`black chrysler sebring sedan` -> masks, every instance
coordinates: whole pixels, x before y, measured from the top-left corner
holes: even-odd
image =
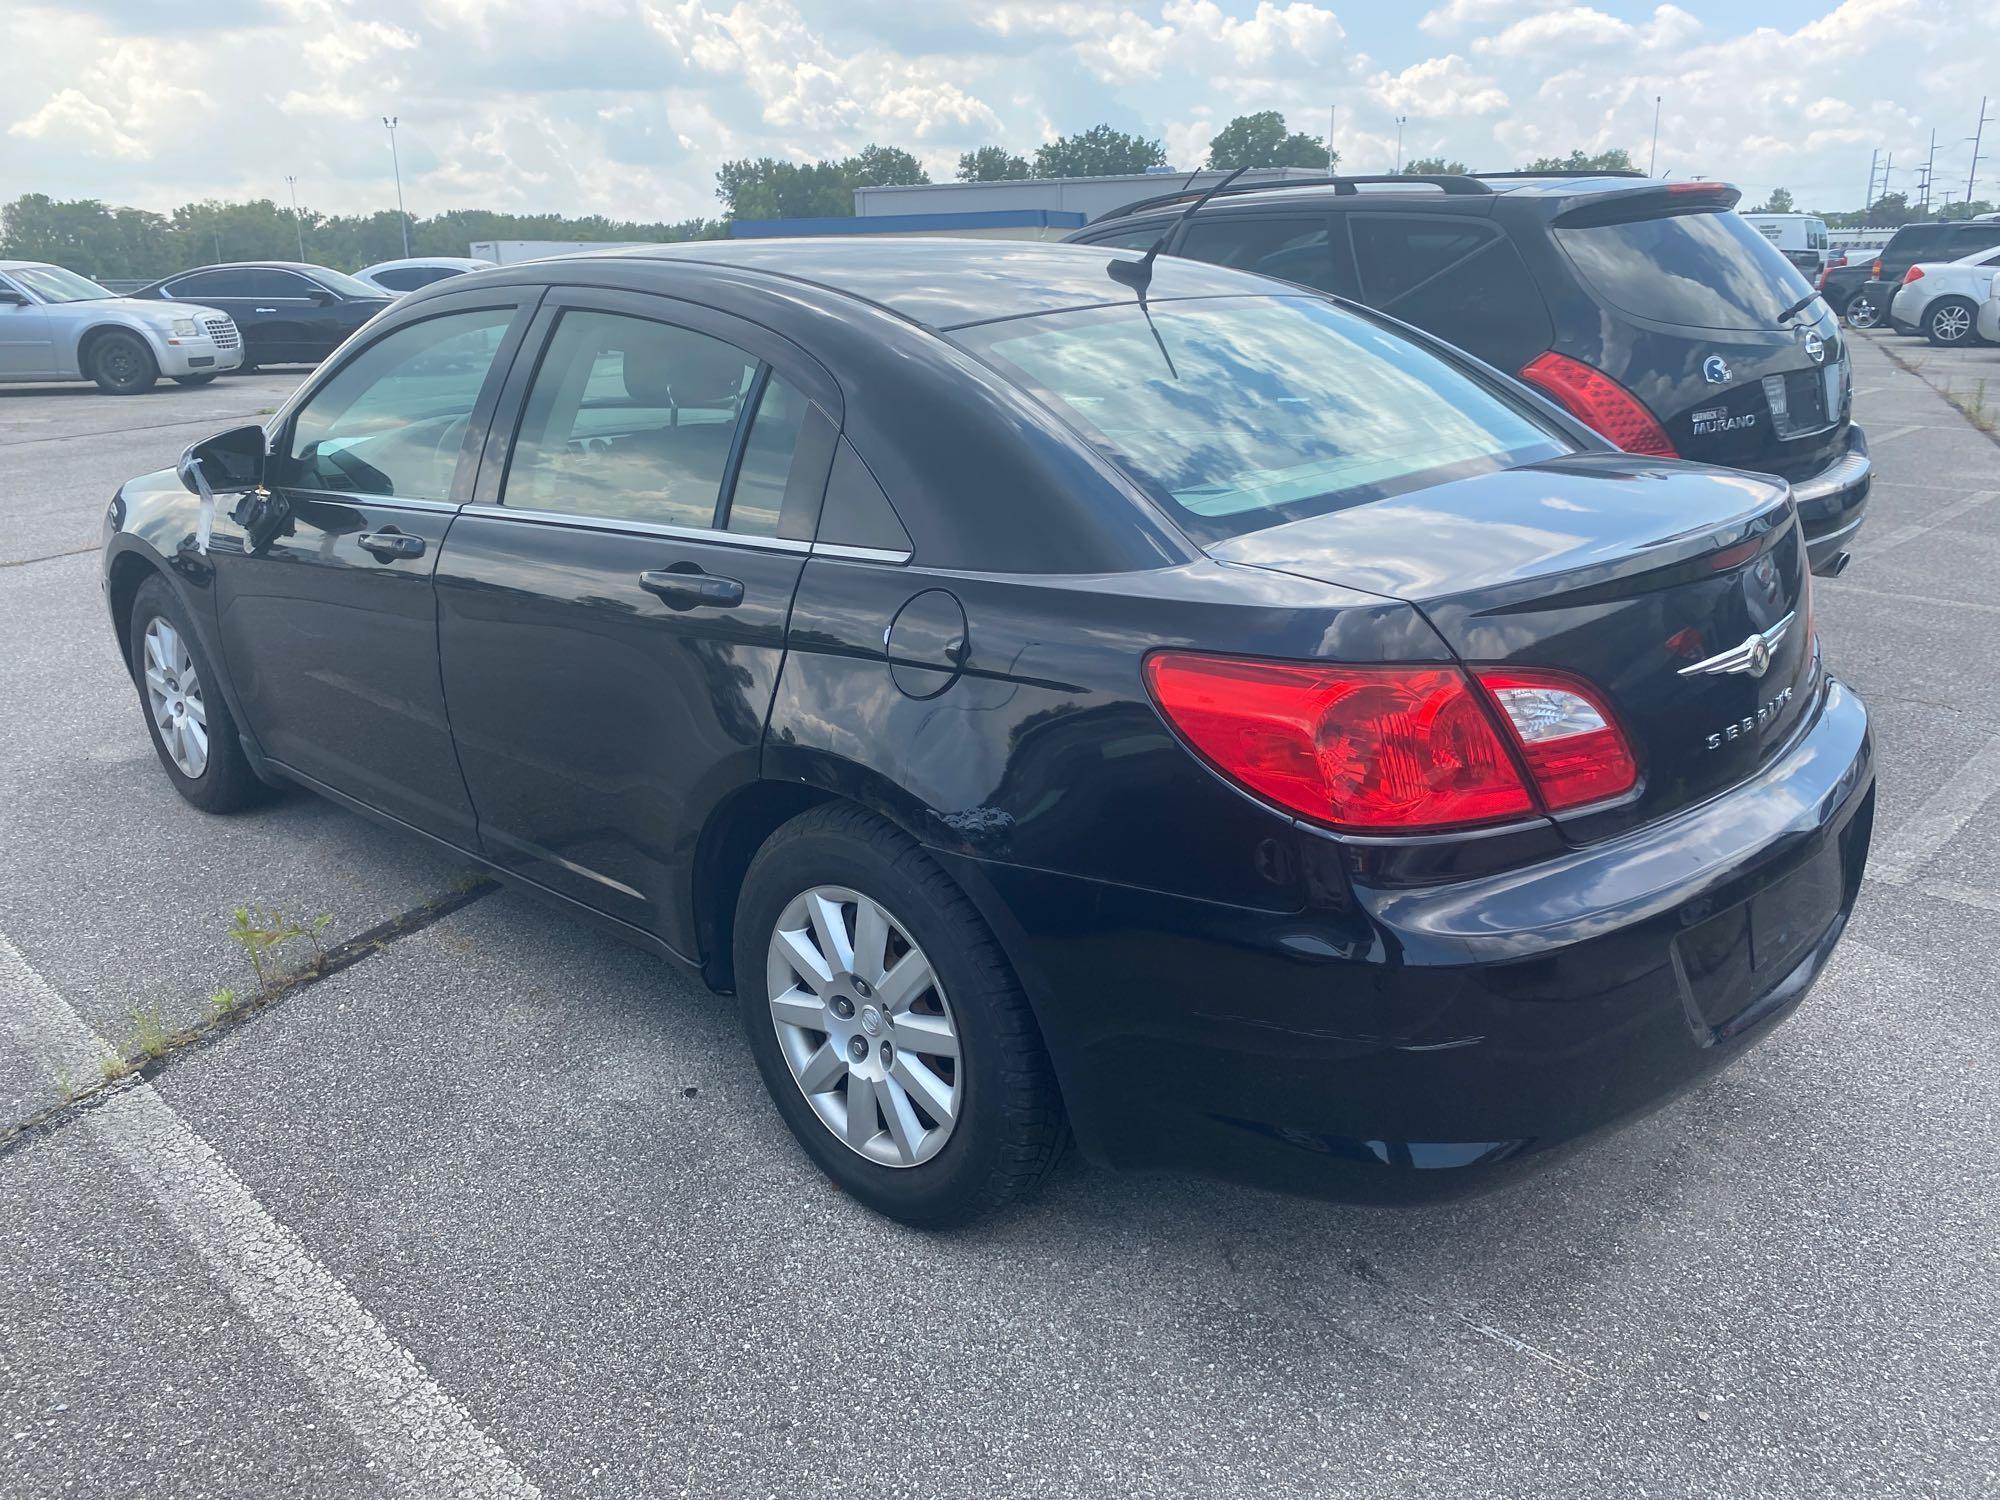
[[[1874,777],[1865,709],[1822,665],[1798,516],[1783,480],[1620,452],[1549,401],[1424,335],[1333,298],[1223,267],[1087,247],[914,240],[706,243],[469,274],[403,299],[349,342],[268,422],[195,444],[179,469],[126,484],[108,512],[103,585],[164,772],[197,808],[232,813],[290,782],[445,845],[696,970],[736,1003],[776,1108],[816,1164],[861,1201],[916,1224],[961,1221],[1038,1182],[1069,1138],[1114,1167],[1183,1167],[1331,1197],[1392,1201],[1480,1186],[1652,1107],[1736,1056],[1802,1000],[1844,929],[1868,851]]]

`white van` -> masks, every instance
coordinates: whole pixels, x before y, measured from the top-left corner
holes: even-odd
[[[1827,226],[1821,218],[1804,214],[1773,213],[1746,213],[1741,216],[1768,239],[1814,283],[1826,267],[1829,257],[1830,240]]]

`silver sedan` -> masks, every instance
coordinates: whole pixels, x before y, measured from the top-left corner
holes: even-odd
[[[90,380],[111,394],[135,394],[150,389],[162,375],[185,385],[201,385],[242,364],[244,350],[239,330],[227,314],[200,305],[171,304],[121,297],[75,272],[47,263],[0,260],[0,382]]]

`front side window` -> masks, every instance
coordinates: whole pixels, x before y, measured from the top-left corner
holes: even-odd
[[[1230,297],[1165,301],[1022,318],[959,331],[957,337],[1040,397],[1170,511],[1190,535],[1209,541],[1410,491],[1452,478],[1543,460],[1572,450],[1572,445],[1488,385],[1394,333],[1319,299]]]
[[[44,303],[56,304],[109,299],[115,294],[85,277],[62,268],[51,266],[18,267],[10,273],[14,281]]]
[[[738,420],[759,361],[724,341],[682,327],[613,313],[572,309],[562,315],[533,380],[505,481],[503,504],[588,517],[703,528],[713,525]]]
[[[1142,251],[1152,248],[1171,226],[1165,222],[1156,222],[1137,228],[1130,228],[1093,238],[1087,242],[1094,246]]]
[[[1279,218],[1262,216],[1231,219],[1197,218],[1188,229],[1176,251],[1180,256],[1261,274],[1344,295],[1352,294],[1349,278],[1337,276],[1326,218]]]
[[[448,501],[470,417],[515,311],[510,307],[448,314],[401,327],[368,345],[314,393],[296,415],[280,482],[294,487],[332,492],[439,501]]]
[[[206,271],[191,274],[166,284],[164,290],[174,298],[184,300],[200,300],[206,298],[238,298],[250,295],[246,273],[238,271]]]
[[[292,272],[269,268],[256,268],[243,273],[248,290],[245,295],[263,299],[309,299],[317,292],[323,290],[305,277]]]

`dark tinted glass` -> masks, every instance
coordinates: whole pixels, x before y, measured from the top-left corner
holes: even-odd
[[[399,291],[409,291],[426,284],[431,278],[423,268],[402,268],[375,272],[372,278],[383,286]]]
[[[468,420],[513,314],[512,309],[492,309],[445,315],[402,327],[372,343],[313,394],[294,420],[283,482],[308,489],[447,501]]]
[[[726,521],[728,531],[760,536],[776,536],[793,459],[807,407],[806,398],[795,388],[774,373],[765,384],[744,449]]]
[[[1123,248],[1143,251],[1149,249],[1157,242],[1168,227],[1165,222],[1155,222],[1139,228],[1122,230],[1091,239],[1088,243],[1113,248]]]
[[[173,297],[185,300],[199,300],[205,297],[242,297],[251,295],[247,273],[231,270],[218,270],[193,273],[166,284],[164,289]]]
[[[1977,250],[1991,246],[2000,246],[2000,222],[1961,225],[1954,231],[1949,241],[1949,256],[1955,259],[1971,254]]]
[[[294,273],[273,269],[253,269],[243,273],[243,279],[249,290],[242,294],[260,298],[283,298],[294,299],[309,298],[320,289],[310,280]]]
[[[1543,298],[1510,238],[1500,235],[1448,270],[1395,300],[1389,312],[1511,373],[1551,346],[1555,333]]]
[[[1199,538],[1220,538],[1425,487],[1449,477],[1504,468],[1570,451],[1569,445],[1487,385],[1400,336],[1320,298],[1281,297],[1168,300],[1145,310],[1135,304],[1012,320],[963,331],[964,340],[1055,408]]]
[[[504,503],[528,509],[701,528],[712,526],[741,407],[758,361],[721,340],[675,325],[596,311],[569,311],[562,316],[531,386],[504,487]]]
[[[1176,251],[1181,256],[1254,272],[1344,295],[1353,292],[1345,277],[1337,277],[1330,242],[1328,220],[1316,217],[1296,218],[1247,217],[1210,219],[1204,216],[1191,224]]]
[[[1491,225],[1473,224],[1430,216],[1403,217],[1358,213],[1349,219],[1364,300],[1385,309],[1392,300],[1458,261],[1492,239],[1497,232]]]
[[[1811,284],[1763,236],[1732,211],[1705,211],[1586,226],[1557,227],[1552,233],[1596,296],[1624,312],[1665,323],[1702,328],[1774,328],[1782,312],[1812,293]]]

